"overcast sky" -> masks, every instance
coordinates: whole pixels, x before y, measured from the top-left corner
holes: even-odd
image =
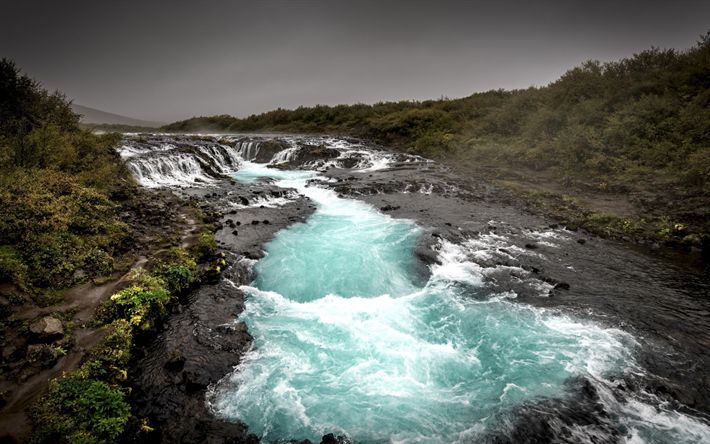
[[[710,28],[710,1],[517,1],[343,1],[339,0],[179,1],[145,1],[0,0],[0,57],[12,57],[24,71],[50,88],[61,90],[79,104],[142,119],[171,121],[196,115],[228,114],[243,116],[280,107],[291,108],[299,105],[330,104],[466,96],[478,91],[501,88],[508,89],[547,84],[578,63],[588,59],[614,60],[653,46],[689,48]]]

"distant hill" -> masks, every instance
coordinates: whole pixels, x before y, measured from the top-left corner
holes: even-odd
[[[82,115],[81,122],[85,124],[106,124],[157,128],[165,123],[160,122],[148,121],[132,118],[125,116],[111,113],[88,107],[76,104],[72,104],[71,106],[74,112]]]

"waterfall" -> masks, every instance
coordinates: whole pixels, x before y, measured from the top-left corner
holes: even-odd
[[[147,140],[143,138],[135,139],[127,139],[119,151],[120,155],[126,162],[127,167],[137,181],[143,186],[151,188],[168,187],[183,187],[213,185],[220,176],[236,171],[242,160],[237,150],[229,146],[208,141],[176,140],[166,143],[161,136],[154,136]]]
[[[215,169],[224,174],[230,173],[237,169],[238,166],[241,159],[237,152],[233,149],[224,145],[197,145],[197,149],[208,158],[210,159]]]
[[[140,184],[149,188],[177,186],[190,186],[196,183],[210,183],[215,179],[206,174],[202,166],[195,157],[185,153],[177,153],[168,155],[144,157],[133,157],[127,164],[128,168]]]
[[[299,148],[300,147],[295,146],[288,148],[277,153],[273,157],[270,163],[273,164],[277,164],[287,162],[293,160]]]
[[[251,160],[255,159],[259,151],[260,142],[250,141],[241,141],[236,144],[235,147],[239,155],[245,160],[251,161]]]

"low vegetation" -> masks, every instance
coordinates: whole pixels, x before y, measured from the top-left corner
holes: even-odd
[[[197,263],[194,257],[184,249],[174,247],[148,263],[148,269],[138,268],[129,276],[130,284],[106,300],[97,312],[97,322],[104,325],[108,332],[103,340],[88,356],[83,364],[76,370],[52,382],[46,395],[36,403],[31,413],[34,426],[33,443],[108,443],[145,438],[152,430],[146,419],[135,417],[126,398],[131,388],[127,384],[129,363],[132,351],[150,332],[155,332],[166,318],[171,305],[201,279],[201,273],[208,273],[224,261],[220,258],[202,272],[198,271]]]
[[[131,222],[144,213],[134,211],[139,201],[128,199],[137,191],[115,148],[121,137],[114,133],[97,135],[81,127],[66,98],[59,93],[48,93],[37,82],[22,74],[13,62],[3,59],[0,63],[0,283],[11,284],[8,297],[13,305],[0,304],[0,337],[10,321],[13,328],[29,328],[12,319],[12,307],[47,305],[61,301],[62,290],[92,278],[97,283],[112,274],[136,244],[131,227],[120,218],[121,213]],[[161,327],[174,303],[207,276],[211,278],[225,265],[224,258],[215,256],[214,230],[206,228],[201,230],[193,250],[175,247],[155,252],[163,243],[151,244],[151,257],[143,268],[135,269],[128,277],[128,284],[101,304],[91,327],[105,333],[102,341],[85,355],[80,367],[51,382],[47,392],[29,410],[33,426],[32,441],[38,443],[107,443],[143,439],[152,430],[145,420],[134,416],[129,400],[130,388],[128,370],[132,352]],[[55,359],[66,354],[72,344],[71,331],[74,327],[71,315],[58,311],[53,315],[63,319],[65,329],[57,340],[41,346]],[[197,265],[206,260],[214,263]]]
[[[87,278],[111,274],[116,256],[125,250],[127,227],[118,219],[113,196],[124,192],[132,184],[115,148],[121,136],[116,134],[96,135],[79,127],[79,116],[73,113],[69,103],[61,93],[48,93],[35,81],[22,74],[12,61],[3,59],[0,63],[0,200],[0,279],[9,280],[25,291],[38,295],[49,289],[61,289]]]

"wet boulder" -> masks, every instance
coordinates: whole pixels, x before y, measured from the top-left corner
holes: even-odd
[[[336,436],[332,433],[328,433],[322,437],[321,442],[320,444],[351,444],[351,442],[347,437],[343,436],[340,435]]]
[[[302,166],[320,161],[324,161],[336,158],[340,156],[340,151],[333,148],[329,148],[324,145],[311,145],[306,144],[302,145],[290,155],[286,162],[279,164],[282,168],[297,168]]]
[[[267,140],[262,142],[258,145],[258,149],[255,157],[252,162],[261,163],[266,163],[270,162],[275,155],[281,151],[285,150],[289,147],[288,143],[282,140],[276,139],[272,140]]]
[[[356,167],[362,163],[366,160],[365,154],[356,153],[352,153],[344,158],[338,160],[338,167],[343,168],[351,169]]]

